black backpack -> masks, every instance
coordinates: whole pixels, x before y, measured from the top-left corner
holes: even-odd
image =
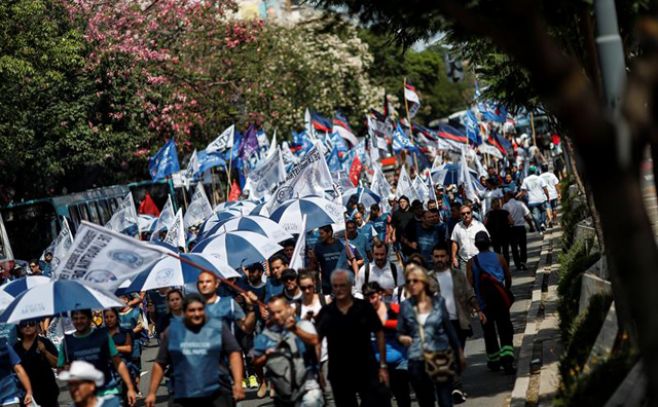
[[[390,261],[392,262],[389,262],[392,274],[394,281],[396,287],[397,285],[398,277],[397,272],[397,268],[394,262]],[[365,264],[364,277],[364,284],[368,284],[369,280],[370,272],[370,263]]]

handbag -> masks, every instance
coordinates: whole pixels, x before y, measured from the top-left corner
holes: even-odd
[[[418,317],[418,309],[416,309],[416,315],[421,343],[421,349],[423,353],[423,357],[425,366],[425,371],[432,380],[437,383],[445,383],[455,376],[454,363],[454,355],[452,349],[449,348],[445,350],[437,351],[429,351],[425,350],[425,334],[423,326]]]

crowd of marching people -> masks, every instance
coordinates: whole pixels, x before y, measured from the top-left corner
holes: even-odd
[[[75,406],[133,406],[139,397],[150,407],[161,401],[161,385],[166,384],[169,406],[231,406],[245,398],[246,388],[254,388],[257,398],[272,397],[276,406],[387,406],[393,398],[399,407],[410,406],[413,397],[421,407],[448,406],[466,401],[462,378],[466,363],[464,348],[476,322],[482,325],[489,371],[515,374],[513,335],[510,307],[515,298],[511,291],[513,270],[527,270],[527,230],[542,232],[556,224],[559,179],[539,160],[526,168],[490,166],[480,182],[484,188],[477,203],[468,198],[462,186],[433,185],[433,198],[423,202],[394,194],[366,207],[356,196],[347,202],[344,232],[328,224],[299,237],[306,240],[304,267],[290,267],[297,241],[282,242],[283,249],[265,261],[242,266],[242,277],[227,280],[209,271],[200,271],[196,284],[120,295],[124,307],[101,310],[78,310],[70,313],[70,326],[63,338],[53,337],[50,319],[20,321],[16,326],[2,325],[0,353],[0,405],[59,406],[59,388],[56,378],[66,383]],[[51,256],[48,252],[43,259],[29,262],[29,273],[16,266],[3,269],[2,280],[16,280],[23,274],[49,276]],[[146,345],[159,346],[147,382],[141,384],[143,349]]]

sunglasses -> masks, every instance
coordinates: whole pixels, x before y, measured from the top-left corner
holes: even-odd
[[[300,289],[304,291],[309,290],[315,289],[313,285],[303,285],[299,287],[301,288]]]
[[[36,326],[36,322],[32,321],[27,321],[29,322],[21,322],[19,325],[20,328],[29,327],[34,327]]]
[[[462,216],[470,215],[471,214],[470,210],[469,212],[462,212],[461,215]]]

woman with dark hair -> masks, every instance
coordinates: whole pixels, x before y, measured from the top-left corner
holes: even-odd
[[[132,383],[128,369],[126,365],[121,358],[113,340],[106,328],[92,328],[92,313],[89,309],[73,311],[70,316],[76,332],[65,335],[64,342],[59,350],[57,365],[60,369],[68,370],[72,361],[79,360],[87,361],[104,374],[105,381],[103,385],[98,387],[98,396],[105,396],[119,395],[121,390],[118,382],[111,372],[114,367],[127,388],[126,397],[130,406],[134,405],[136,397],[135,389]]]
[[[170,325],[161,337],[159,350],[152,370],[148,396],[145,401],[146,407],[154,407],[158,388],[164,375],[165,368],[169,366],[172,372],[173,390],[171,394],[172,401],[169,405],[182,407],[191,406],[226,407],[234,405],[234,401],[243,400],[245,395],[242,387],[243,373],[243,365],[241,349],[227,325],[217,318],[206,318],[205,299],[199,294],[189,294],[183,301],[184,318],[180,319],[172,319]],[[228,388],[229,379],[226,374],[230,371],[232,378],[232,391]]]
[[[513,300],[510,290],[511,284],[511,276],[507,262],[503,256],[489,250],[491,245],[487,232],[478,232],[475,236],[474,244],[480,252],[467,262],[467,276],[474,290],[479,302],[481,311],[485,314],[486,320],[483,327],[488,368],[493,371],[498,371],[502,366],[506,374],[512,374],[516,371],[513,366],[514,359],[513,330],[509,309]],[[496,333],[496,326],[500,340],[500,345]]]
[[[385,292],[378,282],[375,281],[363,284],[362,291],[364,298],[370,302],[381,321],[383,325],[386,344],[386,364],[388,368],[390,388],[394,396],[399,407],[409,407],[411,403],[409,388],[409,382],[407,353],[406,349],[397,339],[397,331],[398,319],[400,311],[400,305],[396,303],[387,304],[383,300]],[[373,337],[373,347],[378,361],[381,359],[375,342]]]
[[[181,318],[183,317],[182,302],[183,304],[183,294],[181,290],[177,288],[173,288],[168,290],[166,294],[166,299],[168,310],[168,312],[160,317],[160,318],[157,322],[157,332],[161,337],[162,334],[170,324],[172,319]]]
[[[58,399],[59,389],[54,376],[52,368],[56,367],[57,363],[57,350],[54,344],[48,339],[38,335],[39,323],[35,320],[21,321],[18,325],[18,336],[20,340],[14,344],[14,349],[21,360],[21,364],[30,380],[34,385],[32,390],[34,399],[37,404],[43,407],[54,407],[58,406]]]
[[[133,344],[132,333],[130,330],[123,328],[119,325],[119,311],[115,308],[104,310],[104,322],[108,332],[114,341],[117,351],[129,370],[132,382],[135,383],[135,377],[140,374],[139,370],[132,362],[132,342]],[[123,394],[125,399],[125,391],[121,394]],[[116,374],[116,371],[112,372]]]
[[[410,297],[402,303],[397,328],[399,342],[408,348],[408,366],[409,376],[420,407],[434,407],[437,400],[440,407],[449,407],[453,405],[452,393],[455,364],[459,370],[464,370],[465,360],[458,338],[449,317],[444,298],[434,294],[430,287],[429,277],[425,269],[414,264],[409,264],[405,271],[407,289]]]

